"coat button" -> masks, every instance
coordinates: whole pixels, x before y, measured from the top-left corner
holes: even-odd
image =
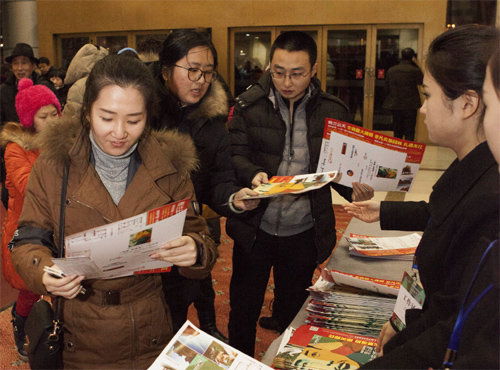
[[[75,347],[73,342],[69,341],[65,343],[65,347],[66,351],[71,352],[75,352]]]

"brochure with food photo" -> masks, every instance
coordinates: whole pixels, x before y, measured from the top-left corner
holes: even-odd
[[[337,170],[340,177],[339,184],[352,187],[353,182],[365,183],[373,187],[375,191],[397,191],[408,192],[411,188],[423,157],[426,145],[421,143],[409,141],[393,137],[352,124],[333,119],[326,118],[325,125],[317,171],[320,172]]]
[[[186,321],[183,325],[149,368],[149,370],[192,370],[196,369],[215,370],[223,369],[254,370],[263,370],[271,368],[248,356],[219,340],[200,330],[189,321]]]
[[[84,275],[88,279],[107,279],[138,274],[162,272],[170,271],[171,263],[152,259],[150,255],[155,252],[164,244],[177,238],[181,237],[190,199],[184,199],[137,215],[132,217],[67,236],[65,240],[65,258],[52,258],[53,262],[66,274]]]
[[[331,172],[326,172],[310,174],[305,174],[293,176],[274,176],[269,179],[269,182],[261,185],[253,189],[255,191],[260,194],[256,196],[249,196],[249,198],[257,199],[258,198],[264,198],[295,194],[299,194],[310,191],[319,189],[332,181],[336,181],[337,171],[329,171]]]

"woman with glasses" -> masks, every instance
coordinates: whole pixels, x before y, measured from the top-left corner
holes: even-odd
[[[176,129],[190,135],[194,140],[199,160],[199,168],[192,175],[196,196],[199,203],[208,205],[220,215],[227,216],[232,213],[240,213],[257,207],[258,201],[243,201],[247,194],[257,194],[250,189],[237,187],[231,162],[229,138],[225,126],[228,113],[228,102],[230,95],[223,83],[217,79],[217,53],[212,43],[204,33],[192,30],[179,30],[171,33],[164,42],[160,55],[160,72],[156,75],[161,109],[160,128]],[[194,302],[198,312],[201,329],[220,339],[226,340],[216,328],[214,301],[215,297],[210,276],[201,281],[182,278],[175,269],[171,272],[163,275],[165,292],[168,301],[177,303],[170,306],[174,324],[174,330],[179,328],[185,322],[189,305]]]

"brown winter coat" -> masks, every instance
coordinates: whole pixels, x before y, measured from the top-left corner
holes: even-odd
[[[43,132],[46,141],[41,146],[42,155],[33,168],[26,192],[24,208],[18,223],[20,228],[25,227],[32,230],[51,231],[56,245],[58,238],[60,193],[63,162],[70,160],[67,198],[65,231],[67,235],[136,215],[171,202],[187,198],[194,198],[193,186],[189,176],[196,164],[195,150],[191,140],[186,136],[173,132],[153,132],[140,139],[137,149],[142,162],[117,207],[89,161],[91,147],[87,129],[82,129],[78,121],[62,122],[63,129],[55,130],[48,129]],[[63,313],[65,350],[63,354],[64,366],[68,368],[148,368],[172,336],[172,329],[161,287],[161,278],[158,273],[105,280],[88,280],[84,283],[88,293],[71,300],[63,300]],[[32,238],[16,244],[12,254],[12,259],[17,271],[35,293],[47,294],[42,282],[43,266],[52,265],[50,248]],[[216,250],[209,236],[205,221],[194,213],[190,204],[183,233],[194,238],[201,252],[201,263],[188,268],[179,268],[180,274],[192,278],[204,278],[212,268],[216,257]],[[102,293],[109,290],[121,291],[121,305],[103,305]]]

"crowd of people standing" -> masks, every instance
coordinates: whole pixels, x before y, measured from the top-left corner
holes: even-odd
[[[8,211],[2,234],[2,264],[9,262],[8,279],[21,293],[12,310],[14,334],[19,355],[25,357],[23,323],[38,295],[61,296],[64,327],[63,365],[67,368],[147,368],[186,319],[188,307],[194,302],[202,329],[253,357],[256,325],[283,332],[305,301],[315,268],[329,257],[336,243],[335,218],[331,204],[331,188],[346,198],[348,212],[366,222],[380,221],[381,228],[424,231],[415,262],[427,297],[422,311],[407,310],[407,328],[398,333],[389,321],[379,337],[380,358],[364,366],[372,368],[436,368],[441,366],[461,308],[476,291],[476,269],[481,271],[479,282],[490,282],[494,289],[476,308],[489,314],[488,325],[497,325],[496,339],[486,345],[486,326],[465,321],[464,338],[485,350],[470,351],[456,348],[456,367],[484,367],[498,365],[498,266],[491,259],[498,255],[498,116],[498,54],[500,35],[494,27],[460,26],[437,37],[429,47],[424,78],[416,72],[415,82],[423,86],[425,101],[421,109],[432,142],[452,149],[458,157],[434,186],[429,202],[372,202],[373,188],[354,182],[352,188],[336,184],[301,195],[287,195],[266,200],[251,199],[255,188],[273,177],[316,172],[326,117],[351,122],[351,113],[341,100],[322,91],[317,75],[317,45],[307,33],[291,30],[278,35],[271,48],[269,66],[256,83],[234,99],[224,80],[217,74],[218,53],[207,35],[195,30],[177,30],[150,50],[123,49],[114,56],[100,46],[86,44],[77,53],[65,73],[51,66],[47,58],[36,59],[29,44],[18,44],[6,61],[13,67],[10,79],[1,87],[2,129],[0,136],[5,167],[2,199]],[[64,232],[68,235],[116,221],[186,198],[190,199],[183,236],[163,246],[149,257],[174,264],[170,273],[131,276],[104,280],[72,275],[57,279],[43,271],[59,250],[59,188],[67,180]],[[229,339],[217,329],[211,271],[216,261],[218,220],[208,223],[201,210],[207,207],[227,218],[227,233],[234,241],[230,294]],[[259,318],[271,268],[276,286],[272,317]],[[490,263],[479,262],[484,254]],[[23,142],[13,134],[22,133]]]

